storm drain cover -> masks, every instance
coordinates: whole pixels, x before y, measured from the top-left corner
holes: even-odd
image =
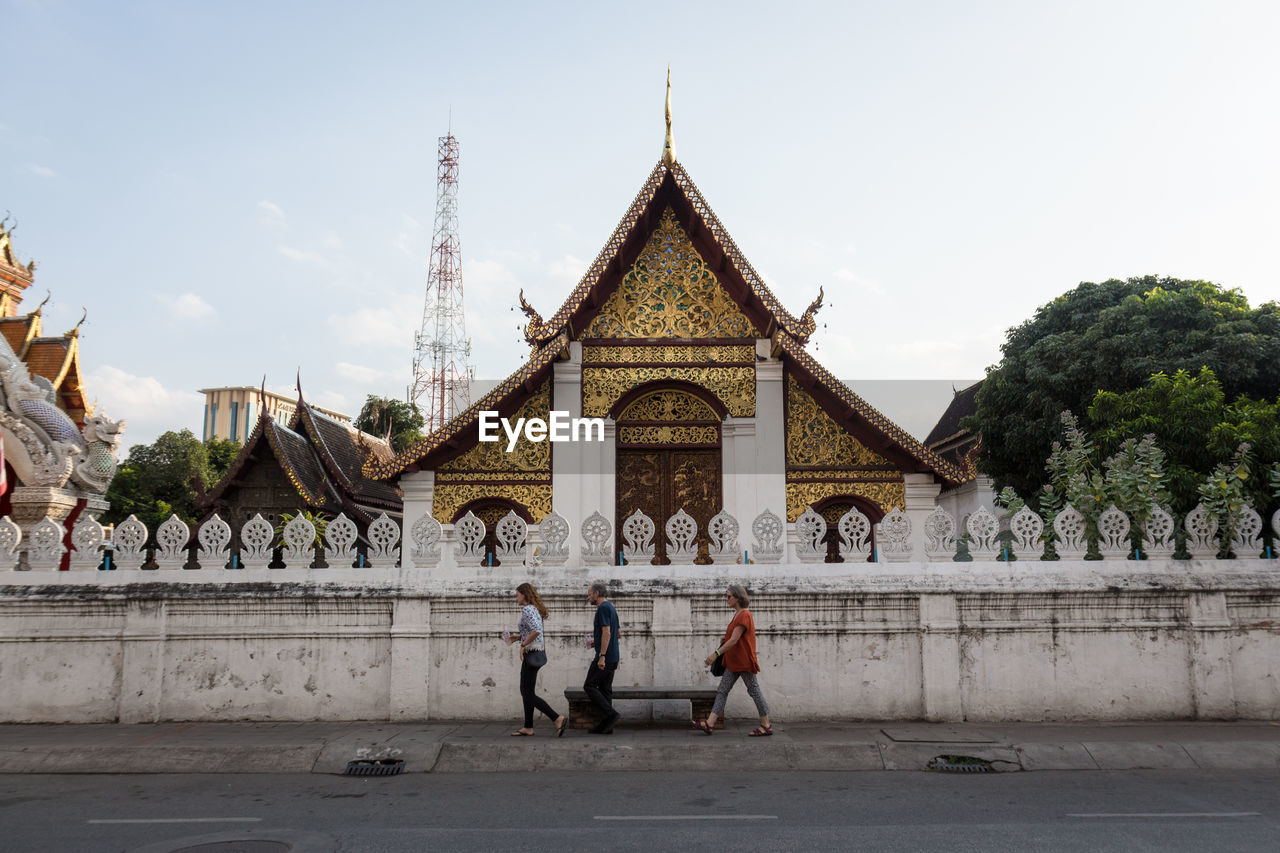
[[[939,755],[928,762],[927,767],[932,770],[953,773],[981,773],[994,772],[994,768],[991,762],[984,759],[969,756],[957,755]]]
[[[201,844],[180,848],[172,853],[284,853],[293,849],[292,845],[284,842],[265,840],[245,840],[241,841],[225,841]]]
[[[404,761],[400,759],[362,759],[350,761],[343,772],[344,776],[386,776],[399,774],[404,768]]]

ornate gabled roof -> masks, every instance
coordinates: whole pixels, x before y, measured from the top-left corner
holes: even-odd
[[[479,415],[480,411],[499,411],[504,417],[512,414],[538,387],[569,342],[568,333],[561,333],[553,339],[538,346],[523,365],[480,399],[440,428],[411,445],[388,461],[378,461],[371,456],[364,464],[363,473],[367,478],[384,480],[403,472],[412,466],[431,467],[437,459],[460,449],[464,449],[477,443]]]
[[[815,314],[822,304],[822,292],[798,319],[783,307],[735,244],[680,163],[658,163],[603,249],[565,302],[549,320],[544,321],[521,294],[521,308],[531,318],[525,329],[525,339],[535,346],[566,332],[572,338],[585,328],[644,247],[666,206],[671,206],[696,247],[737,303],[749,313],[766,336],[781,329],[803,344],[816,328]]]
[[[18,316],[0,317],[0,334],[3,334],[14,353],[21,358],[31,342],[39,335],[41,325],[39,313],[34,313]]]
[[[324,508],[327,504],[338,503],[337,496],[326,480],[323,467],[314,450],[304,437],[272,420],[264,431],[279,463],[299,493],[311,507]]]
[[[961,428],[960,423],[962,419],[976,413],[976,396],[984,380],[979,381],[965,388],[955,392],[947,408],[926,438],[924,443],[931,448],[969,435],[969,431]]]
[[[266,407],[260,407],[255,427],[224,476],[202,500],[201,505],[208,511],[240,477],[256,451],[265,442],[274,458],[308,507],[332,513],[344,512],[363,525],[373,521],[366,507],[400,511],[403,498],[393,485],[367,480],[362,471],[365,458],[388,459],[391,455],[383,442],[370,438],[332,418],[305,401],[300,393],[297,405],[287,425],[277,422]]]
[[[321,465],[315,453],[305,439],[285,426],[276,422],[265,407],[261,407],[255,428],[220,481],[203,497],[202,506],[209,510],[241,475],[256,451],[265,442],[303,500],[312,508],[332,507],[340,502],[332,487],[327,485]]]
[[[390,459],[389,448],[384,441],[364,435],[361,431],[335,420],[304,401],[300,396],[295,418],[305,432],[316,451],[321,463],[343,492],[361,502],[369,502],[398,511],[402,506],[402,497],[394,487],[387,483],[368,479],[362,472],[367,454],[381,462]]]
[[[774,339],[790,370],[801,379],[801,383],[840,425],[864,442],[874,451],[918,472],[932,472],[949,484],[958,484],[971,478],[952,463],[924,445],[894,423],[837,379],[804,349],[804,344],[784,331],[777,334]]]

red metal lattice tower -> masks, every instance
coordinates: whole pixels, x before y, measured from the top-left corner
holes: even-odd
[[[470,362],[471,343],[466,334],[460,242],[458,227],[458,172],[459,148],[457,139],[451,133],[439,139],[438,188],[434,230],[422,322],[415,339],[412,383],[408,390],[408,401],[418,404],[425,420],[424,428],[428,433],[437,429],[470,405],[470,385],[474,372]]]

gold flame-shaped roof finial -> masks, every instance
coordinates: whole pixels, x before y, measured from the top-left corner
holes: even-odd
[[[672,130],[671,97],[670,66],[668,66],[665,111],[666,132],[662,157],[662,162],[669,166],[676,162],[676,155]]]

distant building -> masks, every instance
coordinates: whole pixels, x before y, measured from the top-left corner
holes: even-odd
[[[202,439],[217,438],[246,442],[257,424],[258,410],[264,398],[268,416],[281,423],[289,423],[296,411],[296,399],[249,386],[239,386],[199,390],[206,398],[204,417],[202,424]],[[351,425],[351,416],[316,406],[312,408],[345,425]]]

